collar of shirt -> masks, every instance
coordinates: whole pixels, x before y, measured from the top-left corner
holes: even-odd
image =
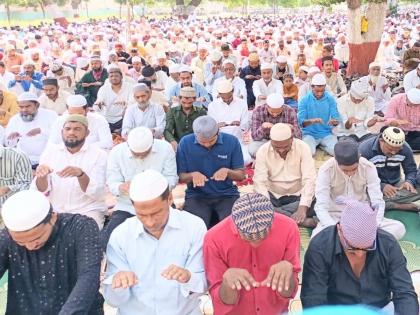
[[[182,105],[181,105],[174,107],[174,111],[183,112],[185,115],[185,113],[182,108]],[[192,106],[191,111],[192,112],[196,112],[198,110],[196,106]]]
[[[180,218],[176,212],[171,206],[169,209],[169,217],[164,229],[165,231],[167,228],[174,229],[180,229],[181,225]],[[136,222],[136,226],[138,233],[137,232],[137,237],[138,237],[148,232],[145,230],[143,225],[139,219],[137,218]]]

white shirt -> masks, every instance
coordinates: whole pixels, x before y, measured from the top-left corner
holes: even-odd
[[[418,74],[419,71],[417,66],[417,68],[407,73],[404,78],[403,85],[404,83],[404,88],[406,93],[413,88],[418,88],[416,87],[420,85],[420,77]]]
[[[5,134],[5,130],[1,125],[0,128],[0,147],[3,147],[4,146]]]
[[[166,100],[169,101],[171,101],[170,96],[171,89],[176,85],[177,85],[177,83],[170,75],[166,81],[165,86],[165,92],[164,90]]]
[[[137,174],[149,169],[156,170],[166,177],[171,190],[177,185],[178,179],[175,153],[170,144],[163,140],[155,139],[151,151],[144,159],[136,158],[133,155],[126,142],[116,145],[110,152],[108,157],[107,172],[107,184],[112,194],[117,197],[117,202],[115,209],[129,212],[134,215],[135,211],[128,195],[120,195],[119,186],[125,182],[129,182]]]
[[[255,104],[256,108],[258,106],[264,105],[266,102],[266,100],[259,100],[258,97],[260,96],[264,96],[268,97],[271,94],[275,93],[279,93],[283,95],[283,85],[281,81],[273,78],[268,85],[265,83],[264,79],[255,80],[252,87],[254,95],[256,99]]]
[[[346,135],[347,136],[353,134],[360,138],[361,137],[369,133],[367,124],[369,120],[371,120],[374,115],[375,107],[374,101],[372,97],[369,97],[360,103],[356,104],[352,102],[348,93],[337,100],[337,108],[340,114],[342,120],[337,128],[337,135],[342,136]],[[350,129],[345,129],[345,124],[350,117],[354,117],[355,118],[364,121],[359,123],[353,124]]]
[[[112,85],[109,83],[104,84],[98,91],[97,99],[95,103],[104,103],[105,105],[102,110],[96,110],[104,116],[109,123],[116,123],[122,119],[126,108],[128,104],[131,99],[133,92],[133,86],[128,83],[123,81],[120,91],[116,94],[112,89]]]
[[[341,44],[341,42],[340,42],[336,44],[334,50],[336,59],[342,62],[348,62],[349,60],[349,46],[347,42],[345,44]]]
[[[59,88],[72,94],[74,94],[75,82],[74,77],[75,79],[75,74],[73,69],[71,67],[63,66],[63,74],[60,75],[54,74],[50,69],[47,73],[47,77],[52,78],[56,78],[58,81]],[[67,76],[71,78],[71,80],[70,85]]]
[[[199,308],[199,296],[205,293],[207,289],[207,283],[204,271],[202,247],[206,228],[203,221],[199,218],[185,211],[170,208],[168,221],[161,236],[158,240],[145,231],[144,227],[137,217],[130,218],[116,228],[111,235],[107,248],[107,273],[104,282],[104,296],[108,304],[118,308],[118,315],[198,315],[202,314]],[[138,284],[128,289],[112,289],[111,285],[114,275],[120,271],[131,271],[135,273],[139,280]],[[167,280],[160,274],[172,264],[186,269],[191,272],[191,277],[188,283],[182,284],[174,280]]]
[[[126,136],[130,130],[140,126],[144,126],[155,130],[156,135],[162,135],[166,124],[166,116],[162,106],[157,104],[150,103],[144,111],[140,109],[137,103],[132,103],[134,104],[129,105],[125,113],[123,121],[122,130],[122,136]]]
[[[97,144],[101,148],[106,150],[112,148],[113,144],[112,136],[107,122],[104,117],[97,113],[88,112],[86,116],[88,121],[89,128],[89,134],[87,137],[86,142],[92,144]],[[50,144],[62,144],[62,137],[61,133],[65,120],[68,115],[66,111],[62,116],[58,117],[54,123],[51,129],[51,133],[48,142]]]
[[[39,98],[38,101],[39,102],[41,107],[44,108],[54,111],[59,115],[62,115],[67,109],[66,102],[67,98],[71,95],[69,92],[59,89],[57,99],[54,101],[47,96],[46,96],[44,92]]]
[[[40,160],[40,164],[49,166],[54,171],[48,175],[48,187],[45,192],[49,193],[49,198],[54,210],[59,213],[66,213],[83,214],[92,211],[104,212],[107,208],[105,202],[105,180],[107,153],[95,145],[85,143],[78,153],[73,154],[68,151],[64,144],[56,145],[49,145],[42,154]],[[73,166],[81,168],[89,178],[89,183],[85,192],[82,191],[77,177],[62,178],[56,174],[68,166]],[[36,182],[36,178],[34,178],[31,187],[37,190]]]
[[[51,128],[54,122],[57,118],[57,114],[53,111],[42,108],[38,108],[38,111],[33,121],[27,122],[23,121],[19,113],[16,114],[10,119],[6,129],[6,139],[11,133],[18,132],[20,135],[19,139],[12,140],[7,140],[7,146],[16,147],[25,153],[29,158],[32,165],[38,164],[40,156],[46,146],[50,133]],[[39,127],[41,129],[41,133],[34,136],[27,136],[28,132]]]
[[[374,100],[375,104],[375,111],[380,111],[385,112],[388,104],[391,98],[391,91],[389,87],[387,88],[385,92],[383,91],[382,87],[388,84],[388,80],[384,77],[380,76],[376,84],[375,88],[369,84],[369,76],[365,76],[359,79],[364,83],[365,84],[366,84],[369,94]]]
[[[216,87],[218,86],[218,82],[226,80],[230,80],[234,88],[234,95],[239,98],[246,100],[247,100],[247,92],[245,82],[244,80],[237,76],[236,75],[233,79],[227,79],[224,75],[223,77],[216,79],[213,86],[212,93],[213,99],[216,99],[218,96],[217,88]]]
[[[5,71],[4,75],[0,74],[0,87],[2,84],[7,91],[8,89],[9,82],[15,80],[15,75],[12,73],[8,71]]]
[[[234,97],[233,101],[228,105],[227,103],[223,102],[221,98],[218,98],[209,104],[208,111],[207,115],[215,119],[217,123],[224,122],[228,125],[234,121],[239,121],[241,126],[227,126],[220,128],[220,131],[226,133],[230,134],[238,138],[239,141],[242,142],[242,133],[249,130],[249,117],[248,108],[246,100],[244,100]]]

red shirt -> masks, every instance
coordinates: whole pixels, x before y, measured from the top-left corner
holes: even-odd
[[[281,296],[270,288],[264,287],[255,288],[249,291],[241,290],[236,305],[227,305],[222,302],[219,295],[223,274],[229,268],[240,268],[248,270],[257,282],[261,282],[266,279],[271,266],[283,260],[289,261],[293,265],[295,280],[298,285],[298,275],[300,271],[300,239],[298,227],[293,220],[276,212],[272,227],[266,239],[262,241],[258,247],[253,247],[247,242],[241,239],[231,217],[225,219],[206,233],[203,247],[204,261],[207,279],[209,284],[215,315],[227,314],[232,315],[257,314],[266,315],[276,315],[288,311],[289,299]],[[297,285],[292,296],[296,295]]]
[[[336,58],[333,58],[332,63],[333,61],[333,66],[334,72],[338,72],[339,70],[340,63],[339,62]],[[316,60],[315,64],[322,72],[322,58],[318,58],[320,59]]]

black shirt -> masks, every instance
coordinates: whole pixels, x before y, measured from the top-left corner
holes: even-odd
[[[65,315],[69,314],[86,315],[98,315],[103,314],[103,299],[99,292],[100,266],[102,257],[99,242],[99,229],[94,220],[85,216],[69,214],[59,214],[51,235],[46,244],[38,250],[30,251],[14,242],[6,230],[0,230],[0,278],[8,269],[8,291],[6,315]]]
[[[376,240],[376,250],[367,252],[366,261],[359,280],[354,274],[340,242],[336,226],[330,226],[321,232],[312,239],[305,255],[301,298],[304,309],[320,305],[353,304],[364,304],[380,308],[384,307],[392,300],[394,304],[396,314],[403,315],[415,315],[419,314],[417,295],[414,290],[411,278],[406,266],[406,260],[397,241],[391,234],[379,229]]]

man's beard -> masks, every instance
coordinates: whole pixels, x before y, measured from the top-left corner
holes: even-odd
[[[182,83],[181,86],[181,88],[186,87],[192,87],[192,83],[186,84]]]
[[[137,102],[139,108],[143,110],[147,108],[149,103],[147,102]]]
[[[378,82],[379,78],[379,76],[371,75],[369,75],[369,78],[372,83],[375,84]]]
[[[22,113],[20,114],[23,121],[25,122],[29,122],[33,121],[37,114],[37,111],[32,114],[22,114]]]
[[[85,140],[86,139],[76,140],[65,140],[63,137],[63,141],[66,147],[69,148],[75,148],[83,144],[84,144]]]

